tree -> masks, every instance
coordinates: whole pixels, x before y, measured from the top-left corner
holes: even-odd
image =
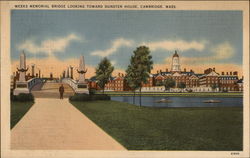
[[[213,91],[217,90],[215,89],[219,87],[215,84],[212,84],[211,87]]]
[[[156,82],[156,86],[163,86],[164,84],[162,80],[157,80]]]
[[[139,46],[133,53],[130,60],[130,64],[127,69],[129,74],[126,75],[129,76],[130,76],[128,82],[128,83],[132,85],[132,87],[138,89],[139,87],[140,97],[140,107],[141,105],[141,93],[142,83],[147,83],[147,80],[152,69],[153,69],[153,65],[152,56],[150,55],[150,51],[148,47],[144,46]]]
[[[139,89],[140,83],[139,81],[138,83],[138,81],[135,75],[136,75],[135,72],[134,66],[133,65],[129,65],[126,71],[125,80],[125,81],[130,88],[134,93],[133,98],[133,104],[135,104],[135,91],[138,87]],[[132,61],[132,56],[131,59]]]
[[[182,82],[181,81],[178,85],[178,89],[179,88],[183,89],[186,88],[186,84]]]
[[[105,84],[108,82],[111,76],[114,69],[114,68],[109,60],[106,57],[101,60],[101,61],[98,65],[96,69],[96,77],[95,75],[97,82],[98,86],[102,89],[103,89],[103,94],[104,92]]]
[[[169,90],[169,89],[174,87],[175,85],[175,81],[171,78],[167,78],[164,82],[165,90]]]

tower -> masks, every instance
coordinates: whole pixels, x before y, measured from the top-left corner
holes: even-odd
[[[85,80],[85,73],[87,72],[87,68],[86,70],[85,67],[84,56],[81,56],[80,58],[79,65],[79,69],[77,69],[77,71],[79,74],[79,80],[77,84],[77,89],[74,91],[77,93],[84,93],[89,94],[88,88],[88,84]]]
[[[176,50],[172,58],[172,60],[171,71],[174,72],[180,72],[181,70],[180,65],[179,56]]]
[[[13,93],[15,95],[17,95],[21,93],[30,93],[29,89],[28,88],[28,82],[26,80],[26,73],[28,70],[28,68],[26,66],[26,57],[24,51],[20,54],[20,64],[19,69],[17,66],[17,68],[19,75],[19,79],[16,83],[16,86]]]

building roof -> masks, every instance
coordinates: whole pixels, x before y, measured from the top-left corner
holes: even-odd
[[[177,52],[176,50],[173,56],[174,57],[179,57],[179,56]]]
[[[171,72],[160,72],[161,75],[164,75],[171,74]]]
[[[189,72],[181,72],[181,74],[191,75],[195,74],[195,73],[191,71]]]
[[[89,81],[96,81],[97,80],[95,76],[94,76],[90,78]],[[116,78],[114,77],[110,77],[109,80],[114,80]]]
[[[222,75],[224,76],[219,76],[219,78],[229,78],[230,77],[231,78],[238,79],[238,76],[230,75]]]
[[[96,81],[96,77],[94,76],[90,78],[89,81]]]
[[[236,82],[238,83],[243,83],[243,79],[241,79]]]

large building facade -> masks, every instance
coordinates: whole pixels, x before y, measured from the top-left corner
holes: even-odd
[[[165,71],[159,70],[154,74],[150,74],[150,76],[147,83],[142,83],[142,91],[152,92],[159,91],[166,91],[164,86],[164,82],[168,79],[173,79],[176,85],[171,88],[167,91],[176,92],[217,92],[222,91],[226,92],[235,91],[243,91],[243,78],[241,79],[238,78],[238,71],[226,72],[221,72],[221,74],[217,73],[215,68],[209,68],[205,70],[203,74],[195,73],[192,69],[188,71],[185,67],[182,71],[181,68],[181,63],[179,55],[176,50],[172,57],[171,70],[170,68],[170,72],[167,67]],[[126,91],[130,90],[124,79],[124,74],[119,73],[117,77],[112,77],[109,82],[105,86],[105,91]],[[90,87],[97,89],[99,87],[95,84],[96,80],[90,80]]]

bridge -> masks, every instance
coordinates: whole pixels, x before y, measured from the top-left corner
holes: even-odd
[[[73,93],[89,93],[88,90],[88,85],[86,81],[85,80],[85,74],[87,71],[87,69],[85,69],[84,57],[82,55],[80,58],[79,66],[77,70],[77,72],[79,75],[79,80],[77,81],[73,79],[73,68],[71,65],[67,70],[67,75],[65,70],[64,72],[63,72],[60,79],[54,79],[52,73],[50,74],[50,78],[40,78],[40,69],[39,72],[39,77],[34,75],[34,64],[32,64],[32,78],[28,80],[26,80],[28,76],[26,76],[26,72],[30,68],[26,67],[26,57],[24,52],[22,52],[20,56],[20,67],[16,69],[19,71],[18,76],[18,81],[14,80],[13,88],[14,90],[13,94],[15,95],[19,95],[21,93],[31,93],[36,97],[41,98],[39,97],[51,98],[58,97],[60,84],[63,84],[65,90],[64,91],[65,97],[69,97],[70,96],[75,94]]]
[[[49,78],[36,77],[32,74],[33,78],[26,81],[27,77],[25,73],[28,69],[26,66],[25,55],[23,52],[20,57],[20,68],[18,68],[19,74],[18,80],[13,85],[14,95],[18,95],[21,93],[32,93],[35,98],[35,103],[23,117],[11,130],[11,149],[34,150],[78,150],[76,149],[85,150],[127,150],[82,113],[70,103],[67,97],[74,95],[76,93],[88,93],[88,86],[84,76],[87,71],[84,65],[84,60],[83,55],[80,59],[80,63],[77,71],[79,74],[79,80],[73,80],[72,67],[71,67],[71,75],[69,75],[69,69],[67,69],[67,75],[65,75],[65,71],[60,79],[55,79],[51,74]],[[64,88],[64,99],[59,99],[59,88],[63,84]],[[34,65],[32,68],[32,73],[33,71]]]
[[[26,88],[29,90],[25,93],[31,93],[33,94],[35,98],[58,98],[59,96],[59,88],[62,84],[64,88],[64,97],[67,98],[70,96],[72,96],[76,93],[77,93],[81,92],[81,88],[78,88],[78,81],[74,80],[70,78],[64,78],[60,80],[54,79],[51,80],[46,78],[33,78],[27,81],[27,88],[26,85],[23,87],[19,85],[15,86],[20,89],[21,89],[20,91],[16,91],[15,95],[17,95],[22,92],[22,88]]]
[[[37,84],[31,89],[31,93],[33,94],[35,98],[59,98],[59,88],[62,84],[64,87],[64,97],[67,98],[70,96],[73,96],[75,92],[73,88],[68,84],[67,83],[59,82],[53,80],[51,81],[47,81],[41,82]]]

